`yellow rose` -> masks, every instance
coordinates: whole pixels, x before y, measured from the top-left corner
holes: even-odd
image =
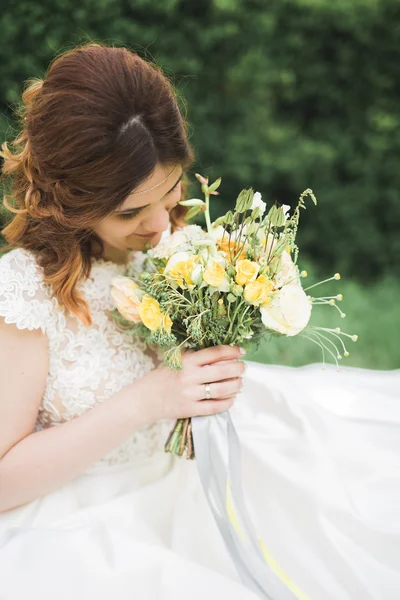
[[[169,316],[162,313],[161,312],[162,320],[162,327],[169,333],[171,333],[172,323],[172,321],[170,317]]]
[[[171,332],[172,322],[169,316],[161,312],[159,303],[156,299],[146,294],[143,299],[139,307],[139,313],[144,325],[152,331],[155,331],[163,328],[169,333]]]
[[[190,285],[194,285],[191,275],[196,263],[196,256],[192,256],[187,260],[183,260],[178,262],[173,266],[170,269],[168,273],[176,282],[180,287],[184,287],[184,283]]]
[[[236,266],[236,274],[235,278],[236,282],[240,285],[244,285],[256,279],[260,267],[258,264],[247,259],[237,261]]]
[[[203,275],[203,279],[209,286],[217,287],[221,285],[225,278],[225,271],[222,265],[215,261],[213,261],[204,271]]]
[[[124,318],[135,323],[140,323],[141,319],[139,313],[139,309],[140,301],[137,296],[137,290],[141,288],[132,280],[129,277],[120,277],[115,277],[112,281],[111,295],[114,300],[118,310]]]
[[[264,275],[260,275],[256,280],[247,284],[244,289],[244,297],[246,301],[255,306],[259,306],[261,304],[268,304],[270,300],[270,296],[274,286],[272,282]]]

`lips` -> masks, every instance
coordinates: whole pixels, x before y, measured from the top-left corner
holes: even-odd
[[[138,235],[139,237],[143,237],[148,238],[152,237],[158,233],[156,232],[152,232],[154,233],[146,234],[135,234]]]

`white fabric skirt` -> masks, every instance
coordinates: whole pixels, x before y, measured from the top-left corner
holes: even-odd
[[[400,370],[388,372],[329,367],[324,371],[321,365],[293,368],[265,365],[248,361],[244,388],[230,412],[241,442],[244,493],[253,523],[269,554],[300,591],[298,597],[313,600],[398,600],[400,596]],[[242,584],[227,552],[201,488],[195,463],[160,452],[140,464],[93,468],[51,494],[0,515],[0,600],[205,600],[256,600],[257,596]]]

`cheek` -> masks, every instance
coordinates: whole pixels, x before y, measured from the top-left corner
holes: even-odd
[[[117,240],[122,238],[127,237],[133,233],[137,229],[137,224],[130,221],[116,220],[113,219],[112,221],[104,222],[99,225],[95,228],[95,232],[99,234],[100,236],[107,241]]]
[[[131,220],[122,220],[115,225],[114,228],[115,232],[120,235],[125,236],[123,235],[128,235],[135,231],[137,228],[138,224],[136,219],[135,221]]]

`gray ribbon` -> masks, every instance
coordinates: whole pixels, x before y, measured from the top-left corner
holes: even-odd
[[[202,417],[192,417],[192,430],[196,461],[202,486],[219,529],[240,578],[244,584],[261,598],[268,600],[292,600],[296,597],[266,563],[246,507],[241,484],[240,443],[229,412],[224,413]],[[226,506],[226,487],[229,478],[235,512],[246,540],[242,540],[229,518]]]

